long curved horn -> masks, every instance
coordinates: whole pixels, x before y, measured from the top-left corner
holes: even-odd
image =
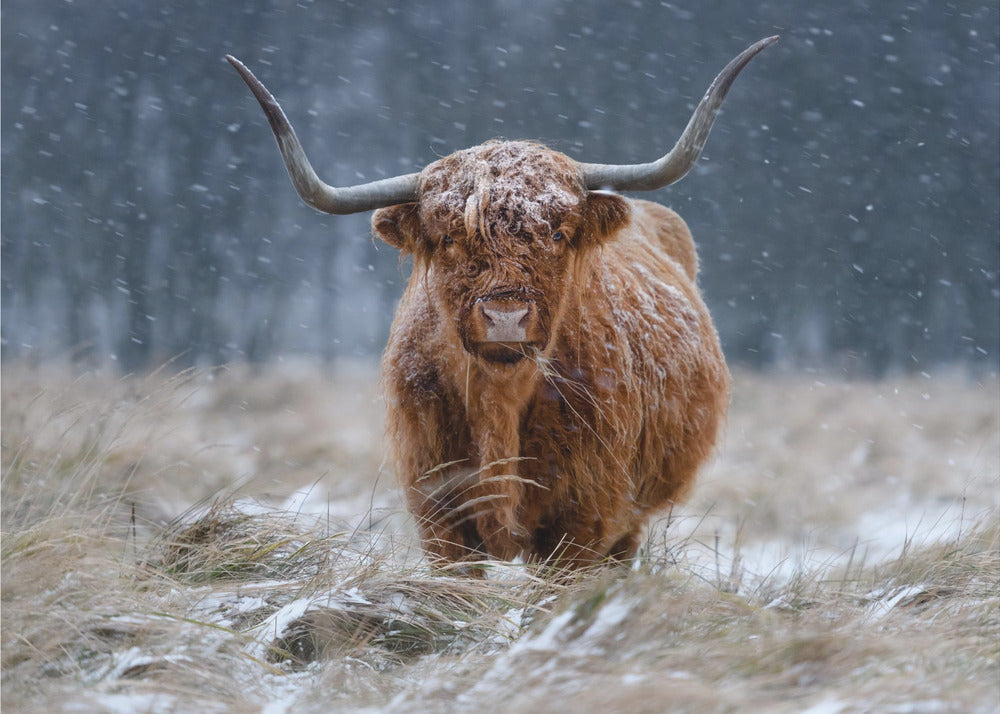
[[[229,54],[225,57],[239,73],[261,105],[269,121],[290,178],[300,197],[308,204],[321,212],[333,214],[347,214],[361,212],[416,200],[420,173],[414,173],[343,188],[332,187],[320,180],[309,162],[295,133],[278,103],[272,95],[242,62]]]
[[[767,47],[778,41],[778,35],[755,42],[730,62],[715,79],[697,107],[682,135],[668,154],[653,162],[643,164],[621,165],[580,163],[587,189],[611,188],[618,190],[654,190],[678,181],[689,171],[700,156],[716,116],[732,84],[737,76],[753,58]]]

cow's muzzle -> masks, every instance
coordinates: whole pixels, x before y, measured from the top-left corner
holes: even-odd
[[[490,361],[509,363],[518,361],[544,345],[544,337],[542,333],[537,307],[534,301],[501,297],[481,299],[474,304],[466,329],[466,345],[470,352]]]

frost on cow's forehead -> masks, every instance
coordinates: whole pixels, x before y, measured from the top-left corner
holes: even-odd
[[[502,231],[509,234],[553,228],[562,215],[578,206],[585,196],[578,165],[566,156],[529,142],[490,142],[482,145],[454,153],[428,166],[423,173],[421,183],[421,212],[423,220],[448,225],[462,224],[469,233],[488,224],[491,232]]]

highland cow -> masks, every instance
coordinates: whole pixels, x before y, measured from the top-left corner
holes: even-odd
[[[283,112],[268,91],[238,60],[228,57],[264,107],[293,183],[303,200],[320,211],[339,214],[373,210],[373,234],[414,258],[414,270],[396,312],[382,365],[387,405],[387,429],[400,479],[426,551],[438,561],[453,563],[495,558],[557,559],[572,566],[634,557],[647,519],[685,496],[699,467],[713,450],[728,407],[729,374],[713,323],[697,287],[698,262],[692,236],[682,219],[667,207],[603,190],[653,190],[679,180],[696,162],[731,83],[748,62],[778,38],[766,38],[746,49],[717,76],[671,153],[647,165],[585,165],[537,143],[498,140],[448,155],[416,173],[348,188],[332,188],[317,178]]]

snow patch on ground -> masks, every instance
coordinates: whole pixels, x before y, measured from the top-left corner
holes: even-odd
[[[763,582],[782,583],[803,572],[822,573],[851,563],[871,565],[897,558],[907,549],[954,541],[991,514],[990,506],[969,507],[951,502],[912,503],[901,497],[898,503],[885,505],[861,512],[855,522],[839,527],[819,527],[805,540],[778,539],[741,542],[732,525],[718,518],[690,519],[695,527],[678,526],[669,540],[678,542],[685,562],[710,581],[726,580],[734,567],[739,571],[736,579],[751,587]]]

